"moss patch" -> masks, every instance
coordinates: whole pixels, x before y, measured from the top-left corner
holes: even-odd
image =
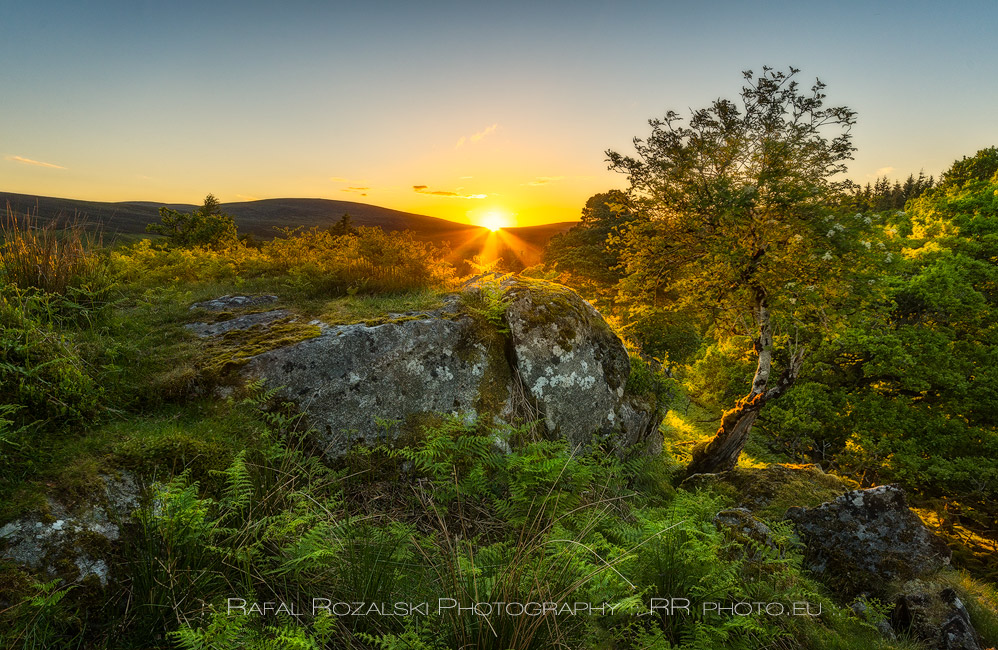
[[[346,296],[327,301],[316,309],[318,319],[331,325],[343,325],[363,322],[377,324],[390,321],[394,318],[419,318],[409,312],[420,312],[438,309],[443,306],[443,294],[433,291],[420,291],[408,293],[380,295]]]
[[[231,330],[209,344],[202,370],[204,375],[215,382],[221,383],[247,362],[250,358],[268,351],[292,345],[319,336],[321,332],[320,326],[301,323],[290,316],[273,322],[267,326],[257,325],[244,330]]]
[[[597,333],[612,337],[616,337],[608,323],[593,310],[588,309],[582,299],[570,288],[551,282],[520,277],[509,289],[507,294],[514,302],[528,295],[536,309],[526,310],[521,313],[528,327],[540,327],[554,323],[559,323],[559,338],[557,342],[563,349],[570,351],[578,334],[571,322],[573,318],[580,325]]]
[[[816,465],[777,464],[761,468],[738,467],[730,471],[718,474],[696,475],[683,483],[683,489],[692,489],[709,486],[728,497],[740,506],[748,509],[761,518],[772,520],[781,520],[788,508],[796,506],[813,507],[832,500],[845,493],[858,488],[858,484],[851,480],[822,472]]]

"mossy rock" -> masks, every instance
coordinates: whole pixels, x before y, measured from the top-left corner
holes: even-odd
[[[464,299],[458,293],[443,297],[437,309],[369,316],[353,324],[300,323],[292,314],[266,316],[267,322],[240,322],[241,316],[216,325],[225,331],[210,331],[203,374],[219,385],[259,378],[300,407],[327,457],[337,458],[359,443],[369,445],[392,441],[412,429],[419,416],[434,413],[515,425],[542,420],[541,435],[566,438],[573,447],[600,444],[623,450],[654,435],[659,411],[625,389],[631,366],[624,345],[596,310],[571,289],[547,282],[504,277],[488,290],[467,286]]]
[[[776,520],[782,519],[789,507],[813,507],[832,500],[858,487],[857,482],[824,472],[816,465],[774,464],[763,468],[739,468],[716,474],[698,474],[685,479],[680,487],[687,490],[710,487],[727,496],[739,507],[745,508],[763,519]]]

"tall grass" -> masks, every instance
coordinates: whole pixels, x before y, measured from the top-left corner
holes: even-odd
[[[14,212],[8,203],[5,220],[0,225],[0,271],[6,281],[20,289],[39,289],[48,293],[65,295],[74,283],[106,272],[104,260],[101,255],[102,235],[87,230],[84,223],[78,219],[62,224],[55,220],[43,222],[29,213],[21,214]]]

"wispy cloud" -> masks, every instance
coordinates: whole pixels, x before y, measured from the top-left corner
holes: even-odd
[[[66,169],[66,167],[51,163],[34,160],[20,156],[15,155],[5,156],[5,159],[11,161],[29,165],[37,166],[54,169]]]
[[[876,170],[872,176],[870,176],[874,178],[885,177],[892,173],[896,169],[892,166],[886,166]]]
[[[470,136],[461,136],[456,143],[455,148],[459,148],[469,142],[472,144],[476,144],[486,137],[494,133],[498,128],[498,124],[494,123],[483,130],[475,133]]]
[[[459,191],[464,188],[458,188],[458,191],[453,191],[431,190],[425,185],[413,185],[412,187],[415,192],[425,194],[450,198],[475,199],[482,199],[487,198],[488,194],[464,194]]]
[[[370,187],[360,186],[352,186],[345,188],[343,188],[339,191],[353,193],[358,193],[362,196],[367,196],[367,191],[371,189]]]
[[[542,176],[536,178],[530,182],[523,184],[529,186],[541,186],[556,182],[564,179],[566,176],[556,176],[552,177]]]

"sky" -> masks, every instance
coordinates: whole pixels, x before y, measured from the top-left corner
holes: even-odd
[[[849,177],[862,183],[881,175],[902,179],[921,170],[937,176],[955,160],[998,143],[998,84],[996,80],[998,1],[976,0],[942,3],[916,0],[605,2],[418,2],[189,1],[65,2],[0,0],[0,191],[91,200],[200,203],[209,192],[225,202],[284,197],[350,200],[464,222],[500,221],[510,226],[576,220],[588,196],[627,185],[626,177],[607,169],[606,150],[633,153],[632,138],[649,135],[648,119],[707,106],[716,97],[736,99],[743,82],[741,70],[794,66],[804,86],[819,78],[826,83],[827,105],[845,105],[858,112]]]

